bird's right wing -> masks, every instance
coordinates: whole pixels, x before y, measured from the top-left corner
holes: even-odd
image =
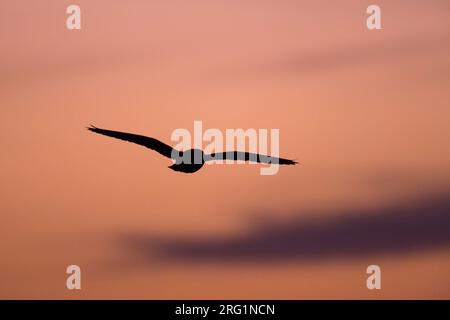
[[[205,155],[205,161],[218,160],[238,160],[255,162],[259,163],[287,165],[294,165],[298,163],[294,160],[286,159],[259,154],[237,151],[227,151],[225,152],[213,153],[209,155]]]
[[[92,126],[87,128],[89,130],[93,132],[115,138],[134,143],[144,146],[148,148],[156,151],[166,157],[171,158],[172,152],[174,149],[170,146],[158,140],[153,138],[140,135],[123,132],[109,130],[97,128],[97,127]]]

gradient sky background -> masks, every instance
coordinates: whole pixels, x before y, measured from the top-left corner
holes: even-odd
[[[450,298],[450,90],[450,7],[448,1],[376,1],[382,10],[382,31],[369,31],[366,27],[366,7],[374,2],[359,0],[335,1],[161,1],[75,1],[82,9],[82,31],[66,30],[66,7],[74,1],[0,1],[0,237],[0,298],[290,298]],[[171,132],[178,127],[192,130],[193,120],[202,120],[205,128],[280,128],[280,154],[301,161],[297,167],[282,167],[276,176],[260,176],[258,165],[209,165],[189,176],[168,170],[169,160],[141,147],[93,134],[83,128],[91,123],[101,127],[150,135],[169,143]],[[366,267],[372,263],[382,267],[382,291],[371,291],[366,288]],[[76,264],[82,268],[82,291],[66,290],[66,266]]]

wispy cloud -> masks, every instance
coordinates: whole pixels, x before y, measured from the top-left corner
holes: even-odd
[[[327,219],[299,218],[282,221],[260,224],[247,232],[235,235],[199,238],[189,237],[157,238],[140,234],[126,236],[120,240],[140,255],[154,260],[155,256],[166,259],[198,261],[237,262],[249,262],[258,263],[290,260],[325,259],[381,254],[403,254],[440,247],[450,246],[450,194],[443,194],[438,196],[398,204],[394,204],[378,209],[356,210]]]

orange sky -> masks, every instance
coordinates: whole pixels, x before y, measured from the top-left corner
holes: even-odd
[[[450,180],[450,90],[450,13],[447,1],[380,1],[383,30],[369,31],[365,24],[368,1],[350,0],[343,2],[315,1],[75,1],[82,9],[82,30],[69,32],[65,27],[66,7],[74,1],[45,0],[37,2],[19,0],[0,3],[0,219],[0,298],[292,298],[450,298],[450,198],[448,193]],[[170,143],[171,132],[178,127],[192,130],[194,120],[202,120],[204,128],[280,128],[280,154],[301,161],[299,166],[282,167],[276,176],[260,176],[258,165],[228,165],[206,166],[191,176],[169,170],[170,161],[144,148],[87,132],[86,125],[145,134]],[[382,267],[382,291],[371,291],[366,288],[366,267],[372,263]],[[76,292],[65,289],[67,265],[78,264],[82,271],[82,290]]]

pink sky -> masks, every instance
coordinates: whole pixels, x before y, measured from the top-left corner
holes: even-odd
[[[382,10],[382,30],[370,31],[365,26],[367,1],[213,1],[76,1],[82,11],[82,30],[69,32],[65,26],[67,1],[18,1],[0,3],[0,148],[0,235],[0,298],[400,298],[450,298],[450,228],[445,215],[434,214],[434,200],[448,210],[448,188],[450,180],[450,91],[450,10],[446,1],[377,1]],[[326,227],[368,214],[384,217],[384,209],[412,203],[400,212],[423,210],[417,221],[449,228],[447,234],[441,230],[415,238],[409,235],[402,238],[402,225],[390,246],[364,250],[363,254],[334,254],[340,247],[328,248],[323,256],[307,255],[302,250],[296,259],[268,255],[265,263],[248,258],[233,259],[234,251],[217,260],[222,244],[214,254],[201,257],[157,256],[158,238],[182,245],[201,237],[205,244],[246,237],[268,221],[275,226],[313,217]],[[194,120],[202,120],[205,128],[280,128],[280,153],[286,157],[299,159],[301,165],[281,168],[276,176],[260,176],[259,166],[241,165],[208,166],[189,176],[167,170],[170,161],[144,148],[92,134],[83,128],[89,125],[149,135],[170,144],[170,135],[175,128],[192,129]],[[65,289],[66,266],[76,264],[82,268],[82,291],[75,292]],[[370,291],[365,287],[366,267],[372,263],[382,267],[382,291]],[[380,232],[379,239],[388,239],[393,231]],[[397,247],[399,238],[412,246]],[[323,246],[331,245],[324,230]]]

